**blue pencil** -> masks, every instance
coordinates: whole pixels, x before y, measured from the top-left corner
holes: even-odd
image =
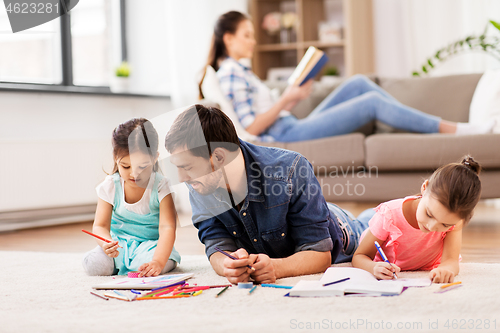
[[[345,278],[331,282],[324,284],[323,285],[323,286],[327,286],[335,284],[349,280],[350,280],[350,277],[346,277],[348,278]]]
[[[185,284],[185,281],[180,281],[175,283],[174,283],[160,287],[153,289],[151,289],[151,292],[156,291],[162,289],[163,289],[174,286],[179,285]]]
[[[261,284],[262,287],[266,287],[279,288],[286,289],[290,289],[294,288],[292,286],[288,286],[273,284]]]
[[[386,256],[382,249],[377,241],[375,241],[375,245],[380,255],[383,260],[391,265],[392,268],[392,265]],[[394,271],[393,273],[393,277],[396,279],[398,279]]]
[[[239,260],[239,259],[231,255],[217,247],[214,247],[215,250],[230,258],[231,259],[235,260]],[[255,271],[255,268],[250,265],[247,265],[247,267],[251,269],[253,271]]]

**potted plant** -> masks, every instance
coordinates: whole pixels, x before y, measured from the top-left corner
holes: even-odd
[[[334,84],[341,80],[339,71],[337,67],[332,65],[333,66],[330,66],[326,67],[321,78],[321,83],[330,84]]]
[[[111,77],[110,88],[113,93],[123,93],[129,91],[129,85],[130,67],[126,61],[124,61],[115,69],[115,76]]]

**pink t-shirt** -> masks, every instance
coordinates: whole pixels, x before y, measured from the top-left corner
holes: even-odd
[[[403,270],[431,270],[435,268],[440,264],[443,250],[444,239],[447,233],[455,228],[453,227],[446,232],[434,232],[424,233],[420,229],[416,229],[408,223],[403,214],[403,203],[409,200],[414,200],[419,197],[410,196],[403,199],[397,199],[383,203],[375,208],[376,213],[369,222],[369,228],[362,234],[361,240],[369,229],[376,238],[383,241],[381,246],[389,261],[397,265]],[[373,261],[383,261],[378,252]]]

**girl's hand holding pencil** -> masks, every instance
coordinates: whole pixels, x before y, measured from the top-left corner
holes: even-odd
[[[102,244],[102,248],[106,255],[112,258],[114,258],[118,257],[119,254],[118,247],[121,247],[118,245],[118,241],[113,241],[109,243],[104,243]]]
[[[101,246],[106,255],[107,255],[112,258],[118,257],[119,253],[117,249],[122,247],[118,244],[118,241],[112,241],[95,234],[86,230],[82,229],[82,233],[83,232],[100,240],[104,242]]]
[[[378,279],[389,280],[394,279],[394,274],[398,274],[401,270],[397,265],[385,262],[377,262],[374,267],[373,270],[373,275]]]

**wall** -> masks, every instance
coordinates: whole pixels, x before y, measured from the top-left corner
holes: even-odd
[[[150,119],[173,109],[168,98],[131,97],[51,93],[9,92],[1,91],[0,96],[2,103],[0,129],[0,203],[0,212],[5,211],[87,204],[96,202],[95,186],[106,176],[102,168],[109,172],[112,165],[111,147],[110,143],[112,130],[120,123],[134,117],[142,116]]]
[[[376,73],[381,76],[390,77],[409,77],[414,70],[421,68],[422,64],[440,48],[471,34],[481,35],[489,19],[500,21],[500,1],[492,0],[373,0],[374,20],[374,32],[376,63]],[[432,75],[445,75],[478,72],[483,72],[488,69],[500,68],[500,61],[484,53],[463,53],[444,62],[431,72]],[[499,37],[500,33],[491,26],[489,32]]]

